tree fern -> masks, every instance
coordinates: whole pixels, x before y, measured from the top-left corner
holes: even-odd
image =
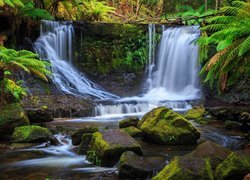
[[[8,49],[3,47],[0,47],[0,82],[2,87],[0,93],[1,91],[1,106],[2,106],[4,95],[7,92],[11,93],[14,97],[19,98],[24,95],[25,95],[25,93],[23,89],[18,83],[14,81],[12,77],[12,73],[20,71],[25,71],[26,73],[33,74],[38,77],[46,81],[48,81],[47,77],[46,76],[51,74],[51,73],[46,67],[50,64],[46,62],[38,59],[38,56],[32,52],[25,50],[16,51],[12,49]]]
[[[210,81],[211,88],[212,86],[217,85],[219,89],[223,91],[227,85],[232,85],[240,77],[239,73],[242,75],[248,76],[249,68],[249,63],[247,63],[249,54],[250,46],[250,2],[234,1],[231,6],[224,7],[220,11],[221,15],[210,18],[207,21],[207,25],[201,28],[202,31],[207,32],[211,36],[204,36],[200,38],[197,42],[203,47],[211,46],[212,45],[216,45],[217,53],[211,58],[207,60],[205,55],[202,55],[201,62],[207,61],[207,62],[201,72],[201,74],[206,74],[205,82]]]

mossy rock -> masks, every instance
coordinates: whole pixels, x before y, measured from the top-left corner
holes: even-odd
[[[205,118],[206,112],[204,108],[200,107],[195,107],[192,109],[188,110],[184,116],[186,118],[190,120],[194,120],[198,123],[202,124],[206,124],[207,122],[207,120]]]
[[[21,105],[16,103],[17,104],[11,104],[7,105],[1,110],[0,111],[0,135],[1,133],[0,139],[9,139],[11,136],[15,128],[20,126],[29,125],[30,123]]]
[[[135,126],[136,128],[139,121],[140,120],[136,117],[132,117],[130,118],[124,119],[120,121],[119,122],[119,128],[125,128],[131,126]]]
[[[87,159],[98,165],[110,167],[116,164],[123,152],[130,151],[132,151],[139,155],[142,154],[142,150],[140,144],[126,133],[118,129],[109,129],[102,132],[96,132],[94,133],[90,144],[90,148],[87,154]]]
[[[143,178],[152,177],[152,176],[154,172],[162,170],[166,164],[166,159],[162,157],[145,157],[139,156],[133,152],[129,151],[123,153],[120,159],[118,167],[119,171],[119,176],[122,178],[132,178],[130,179],[139,178]]]
[[[82,135],[86,133],[93,133],[98,131],[98,128],[97,127],[87,126],[86,127],[78,129],[77,131],[73,133],[71,137],[72,137],[72,144],[75,145],[79,145],[81,142]]]
[[[26,108],[25,111],[31,123],[43,123],[53,121],[53,117],[51,112],[49,112],[49,109],[45,106],[43,106],[39,108]]]
[[[222,163],[231,153],[232,151],[224,147],[214,143],[210,141],[206,141],[198,146],[194,151],[186,155],[187,156],[199,157],[203,159],[208,159],[211,165],[212,169],[214,169],[216,168],[218,164]]]
[[[163,144],[168,145],[180,145],[195,144],[200,137],[200,133],[190,122],[180,115],[172,110],[165,107],[160,107],[152,110],[143,116],[143,118],[139,121],[138,126],[140,130],[142,130],[144,138],[155,143]]]
[[[54,137],[52,133],[46,128],[40,127],[41,126],[32,125],[28,125],[30,126],[26,126],[16,127],[13,133],[12,137],[12,141],[16,143],[26,143],[39,142],[54,141]]]
[[[205,180],[212,180],[214,179],[213,174],[213,170],[212,172],[211,166],[208,160],[203,160],[202,158],[194,157],[175,157],[170,163],[169,165],[168,165],[154,177],[153,176],[152,180],[164,180],[162,179],[171,180],[198,180],[196,179]]]
[[[93,133],[86,133],[82,135],[81,142],[79,146],[78,154],[81,155],[86,154],[89,149],[89,145],[90,145],[92,139]]]
[[[136,138],[141,138],[142,136],[142,131],[137,128],[133,126],[128,126],[130,127],[121,128],[121,130],[122,130],[129,134],[131,137]]]
[[[245,175],[247,175],[250,171],[250,154],[246,152],[242,151],[237,151],[239,152],[234,152],[229,155],[221,164],[217,166],[215,174],[216,179],[220,180],[229,179],[243,179]]]

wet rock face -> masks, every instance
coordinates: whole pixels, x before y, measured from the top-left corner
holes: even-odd
[[[145,139],[153,142],[154,143],[169,145],[194,144],[195,144],[200,137],[200,133],[193,125],[180,115],[169,109],[165,107],[160,107],[154,109],[143,116],[143,118],[139,121],[138,126],[139,128],[142,132]]]
[[[108,129],[110,130],[106,130],[103,132],[98,132],[94,133],[90,144],[90,148],[87,154],[87,159],[98,165],[105,166],[112,166],[116,164],[123,152],[130,151],[132,151],[138,154],[142,154],[142,150],[140,144],[126,133],[118,129]]]
[[[136,117],[132,117],[130,118],[124,119],[120,121],[119,122],[119,127],[121,128],[125,128],[131,126],[137,127],[137,125],[139,121],[140,120]]]
[[[10,105],[6,105],[1,111],[0,109],[0,139],[9,139],[11,136],[15,128],[20,126],[29,125],[30,123],[22,107],[18,104],[8,104]]]
[[[96,127],[90,127],[86,126],[88,127],[81,128],[77,130],[77,131],[73,133],[71,137],[72,137],[72,144],[74,145],[78,145],[80,144],[82,140],[81,141],[83,134],[88,133],[94,133],[98,131],[98,128]]]
[[[210,165],[208,161],[201,158],[184,156],[185,157],[177,157],[171,161],[169,165],[168,165],[154,177],[153,176],[153,180],[160,180],[164,179],[173,180],[179,179],[186,180],[194,180],[201,179],[208,180],[212,180],[214,179],[213,174],[213,172]]]
[[[217,166],[215,174],[215,178],[219,180],[228,179],[243,179],[250,171],[250,154],[244,151],[240,151],[232,153],[221,163],[221,164]]]
[[[216,168],[218,164],[222,163],[230,154],[232,151],[224,147],[214,143],[210,141],[206,141],[198,146],[194,151],[187,155],[186,156],[198,157],[204,159],[208,159],[211,165],[212,169],[214,169]]]
[[[53,118],[51,113],[46,109],[38,108],[40,109],[36,108],[29,108],[25,110],[26,113],[31,123],[43,123],[53,121]]]
[[[153,173],[157,172],[161,170],[162,170],[166,163],[166,162],[165,158],[161,157],[143,157],[139,156],[133,152],[129,151],[124,153],[123,153],[121,157],[120,156],[120,161],[118,166],[119,170],[119,176],[122,178],[143,178],[152,177]]]
[[[29,125],[31,126],[26,126],[16,127],[13,133],[12,137],[12,141],[16,143],[27,143],[38,142],[55,141],[55,139],[52,133],[46,128],[44,128],[39,126],[33,125]]]

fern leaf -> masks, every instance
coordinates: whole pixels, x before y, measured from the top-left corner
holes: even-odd
[[[241,56],[250,50],[250,36],[248,36],[245,40],[240,46],[238,56]]]

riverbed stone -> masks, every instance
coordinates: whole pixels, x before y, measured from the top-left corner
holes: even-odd
[[[89,149],[90,144],[93,136],[93,133],[86,133],[82,135],[81,142],[79,146],[78,154],[81,155],[86,154]]]
[[[50,113],[47,106],[43,106],[39,108],[26,108],[25,111],[29,119],[31,124],[36,123],[43,123],[53,121],[53,118],[52,113]]]
[[[10,104],[5,106],[1,111],[0,109],[0,139],[9,139],[11,136],[15,128],[20,126],[29,125],[30,123],[23,109],[20,104],[14,103],[15,104]]]
[[[81,142],[82,135],[86,133],[93,133],[98,131],[98,128],[96,127],[91,126],[88,126],[81,128],[77,130],[77,131],[73,133],[71,137],[72,137],[72,144],[75,145],[79,145]]]
[[[242,123],[234,121],[226,120],[225,123],[225,128],[230,130],[233,129],[241,129],[242,125]]]
[[[132,117],[130,118],[124,119],[120,121],[119,122],[119,127],[121,128],[125,128],[131,126],[137,127],[137,125],[139,121],[140,120],[136,117]]]
[[[122,130],[129,134],[131,137],[136,138],[141,138],[142,136],[142,131],[137,128],[133,126],[128,126],[130,127],[121,128],[121,130]]]
[[[220,180],[229,179],[243,179],[245,175],[247,175],[250,171],[250,155],[248,152],[242,151],[238,151],[230,154],[221,164],[217,166],[215,174],[216,179]]]
[[[109,129],[102,132],[96,132],[94,133],[90,144],[90,148],[87,154],[87,159],[93,162],[94,164],[109,167],[114,165],[119,159],[123,152],[130,151],[132,151],[139,155],[142,154],[142,150],[140,144],[134,139],[126,133],[124,131],[117,129]]]
[[[30,126],[26,126],[16,127],[13,133],[12,138],[12,142],[19,143],[29,143],[38,142],[55,141],[55,139],[52,133],[46,128],[35,125],[28,125]]]
[[[180,145],[195,144],[200,137],[200,133],[198,129],[197,129],[186,119],[177,113],[172,110],[165,107],[160,107],[152,110],[143,116],[143,118],[139,121],[138,126],[140,130],[142,130],[144,138],[152,142],[161,144],[170,145]]]
[[[216,168],[218,164],[222,163],[232,152],[232,151],[220,145],[214,143],[210,141],[206,141],[198,146],[194,151],[186,155],[186,156],[190,156],[197,157],[204,159],[208,159],[211,165],[212,169],[214,169]]]
[[[166,162],[165,158],[161,157],[145,157],[139,156],[133,152],[131,151],[126,151],[128,152],[124,152],[120,158],[119,164],[118,166],[119,172],[119,176],[122,178],[133,178],[131,179],[138,178],[143,178],[152,177],[153,173],[159,171],[163,169],[166,164]]]
[[[197,157],[183,156],[185,157],[176,157],[161,171],[154,177],[153,176],[152,180],[161,180],[165,179],[170,180],[179,180],[177,179],[186,180],[195,180],[199,179],[206,180],[212,180],[214,179],[213,172],[211,168],[211,166],[208,160],[205,160],[201,158]]]
[[[205,119],[206,112],[204,108],[202,107],[195,107],[189,110],[185,113],[184,117],[190,120],[194,120],[198,123],[202,124],[206,124],[208,122]]]

